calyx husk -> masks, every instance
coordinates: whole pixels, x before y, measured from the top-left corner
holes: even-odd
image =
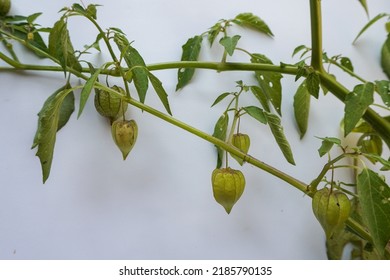
[[[239,199],[243,193],[245,186],[245,177],[241,171],[232,169],[228,167],[229,168],[223,168],[215,169],[212,174],[212,180],[213,194],[215,199],[218,203],[224,207],[225,211],[229,214],[235,204]]]
[[[94,103],[95,107],[99,114],[110,119],[111,123],[117,119],[122,116],[126,111],[128,106],[127,102],[124,102],[122,97],[114,94],[110,92],[102,90],[99,90],[95,95]],[[125,97],[125,92],[123,88],[117,86],[113,86],[112,89],[116,91]]]
[[[312,206],[313,212],[318,221],[319,221],[325,232],[327,239],[330,239],[335,231],[343,227],[345,222],[348,218],[350,214],[351,208],[351,204],[349,199],[346,194],[340,191],[336,190],[332,190],[328,188],[323,188],[315,193],[312,200]]]
[[[115,143],[118,147],[122,153],[123,157],[123,160],[125,160],[132,149],[133,148],[137,138],[138,132],[138,128],[136,122],[133,120],[128,121],[126,120],[117,120],[112,123],[112,136]]]
[[[11,1],[9,0],[0,0],[0,16],[4,16],[8,14],[9,11],[11,6]]]
[[[236,133],[238,134],[234,134],[232,140],[232,145],[239,149],[246,154],[247,153],[248,153],[250,145],[250,140],[249,135],[240,133]],[[244,161],[243,159],[231,154],[232,157],[237,160],[237,162],[241,165],[243,165]]]

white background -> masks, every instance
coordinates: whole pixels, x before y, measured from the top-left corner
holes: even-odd
[[[46,98],[64,83],[62,73],[2,72],[0,78],[0,259],[322,259],[326,258],[323,231],[311,212],[311,200],[287,184],[252,166],[244,165],[241,169],[246,177],[247,185],[244,194],[229,216],[213,199],[210,178],[215,165],[215,151],[213,145],[134,108],[130,108],[128,116],[136,120],[139,127],[138,142],[125,163],[111,138],[110,129],[106,121],[96,113],[91,99],[79,121],[73,114],[66,127],[58,133],[51,175],[46,184],[42,185],[40,164],[34,150],[30,149],[37,125],[37,114]],[[180,60],[181,46],[188,38],[205,31],[221,18],[232,18],[242,12],[253,12],[266,21],[275,35],[274,40],[240,28],[233,28],[230,35],[241,34],[240,47],[267,55],[276,64],[297,62],[290,57],[294,48],[302,44],[310,45],[309,0],[248,1],[204,0],[192,1],[186,0],[110,1],[98,0],[92,3],[103,4],[98,10],[98,19],[103,28],[120,27],[148,63]],[[320,142],[315,136],[339,136],[339,125],[343,112],[343,105],[330,95],[313,100],[308,134],[300,141],[293,118],[292,101],[296,86],[293,76],[283,79],[283,124],[294,153],[297,166],[290,166],[284,159],[267,128],[247,118],[241,122],[241,131],[251,134],[252,144],[250,154],[308,183],[318,174],[326,160],[317,153]],[[367,32],[354,47],[351,43],[358,32],[368,20],[357,0],[327,0],[323,2],[324,24],[324,49],[331,55],[342,54],[351,57],[357,72],[368,80],[386,79],[378,64],[381,46],[386,36],[382,21]],[[198,71],[191,85],[176,93],[176,70],[154,72],[162,81],[169,94],[173,116],[211,134],[215,123],[224,108],[224,103],[210,109],[210,105],[220,93],[235,90],[235,81],[242,80],[248,84],[254,83],[252,74],[240,72],[218,73],[208,70]],[[44,12],[38,21],[43,26],[52,26],[59,17],[58,11],[65,6],[70,6],[74,1],[41,1],[13,0],[11,13],[27,15],[37,12]],[[71,36],[77,49],[92,42],[97,34],[86,20],[70,18]],[[371,18],[381,12],[390,12],[388,0],[369,1]],[[211,51],[204,43],[200,59],[218,61],[222,55],[217,43]],[[151,90],[146,101],[148,105],[164,110]],[[357,82],[342,75],[338,79],[351,89]],[[91,57],[98,64],[109,59],[105,52]],[[22,55],[23,61],[47,64],[28,55]],[[337,179],[350,179],[349,175],[338,172]],[[246,61],[248,57],[239,54],[233,60]],[[231,161],[233,168],[240,167]]]

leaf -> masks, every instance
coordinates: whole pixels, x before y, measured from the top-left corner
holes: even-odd
[[[353,91],[346,96],[345,103],[345,109],[344,124],[345,136],[347,136],[355,127],[364,114],[367,109],[374,101],[373,97],[374,91],[374,84],[369,81],[368,83],[356,86]]]
[[[222,30],[222,27],[221,22],[219,22],[217,23],[209,29],[208,34],[208,39],[210,46],[210,48],[213,44],[218,35]]]
[[[362,29],[358,34],[354,40],[353,43],[354,44],[363,33],[372,25],[379,20],[384,17],[385,17],[390,15],[385,13],[380,13],[382,14],[379,14],[370,20]]]
[[[242,108],[249,114],[249,115],[261,123],[266,124],[267,124],[267,117],[262,109],[255,106],[250,106]]]
[[[244,27],[247,27],[252,28],[271,37],[275,36],[274,35],[268,26],[262,19],[255,15],[251,13],[241,13],[235,17],[234,22]]]
[[[224,46],[226,52],[231,56],[233,55],[235,49],[238,42],[241,37],[242,36],[236,35],[232,37],[225,36],[227,37],[220,38],[222,39],[218,42],[223,46]]]
[[[363,155],[369,159],[377,162],[381,163],[383,166],[382,170],[386,171],[390,170],[390,159],[388,160],[383,159],[382,157],[376,154],[361,153]]]
[[[307,130],[309,117],[310,107],[311,96],[307,88],[305,80],[298,88],[296,93],[294,97],[294,101],[293,105],[294,109],[294,114],[296,122],[297,123],[300,134],[301,139],[303,138]]]
[[[381,65],[383,70],[389,79],[390,79],[390,34],[389,34],[382,48],[381,53]]]
[[[376,87],[377,92],[378,92],[382,99],[384,104],[388,107],[390,107],[390,81],[386,80],[381,80],[383,81],[375,81]]]
[[[91,4],[89,4],[86,9],[86,13],[94,19],[96,20],[97,18],[97,7],[101,5]]]
[[[42,108],[38,114],[38,127],[32,148],[39,147],[36,154],[39,158],[42,166],[43,182],[47,180],[49,176],[53,157],[53,153],[56,139],[56,133],[60,127],[64,125],[72,112],[70,103],[74,97],[67,97],[73,95],[72,89],[68,89],[68,85],[58,90],[46,100]]]
[[[317,99],[319,98],[320,82],[320,77],[317,72],[312,72],[307,76],[306,80],[306,84],[307,90],[310,94],[311,95]]]
[[[57,131],[58,131],[66,125],[75,109],[75,99],[74,92],[72,91],[67,94],[62,103],[60,108],[58,126]],[[69,84],[66,88],[66,90],[70,88]]]
[[[266,72],[260,71],[256,71],[255,74],[256,78],[263,93],[267,95],[268,98],[271,102],[278,114],[281,115],[282,90],[281,84],[281,80],[283,76],[279,73]],[[261,54],[252,54],[251,63],[257,63],[272,64],[272,61],[268,59],[268,58]]]
[[[341,57],[340,62],[341,65],[352,72],[354,71],[354,66],[353,68],[352,61],[347,57]]]
[[[120,33],[116,33],[114,36],[114,40],[118,47],[126,63],[131,71],[133,80],[141,103],[145,103],[146,94],[148,89],[148,85],[149,81],[148,76],[149,71],[147,70],[146,65],[142,57],[136,49],[132,47],[124,35]]]
[[[380,156],[382,155],[383,149],[383,142],[381,138],[378,135],[374,134],[363,134],[358,140],[357,145],[362,153],[373,154]],[[371,159],[370,159],[374,164],[376,160]]]
[[[67,28],[67,24],[64,19],[61,19],[55,23],[49,35],[49,53],[54,57],[59,60],[60,64],[66,73],[66,67],[70,67],[75,69],[80,72],[82,68],[76,56],[75,57],[75,52],[70,39],[69,33]]]
[[[366,0],[359,0],[359,1],[363,7],[368,17],[369,14],[368,7]]]
[[[317,138],[322,140],[322,144],[320,148],[318,150],[320,157],[324,156],[326,154],[331,150],[334,145],[341,147],[341,140],[337,138],[333,137],[327,137],[323,138],[317,137]]]
[[[95,83],[98,79],[98,77],[102,69],[103,68],[101,68],[97,70],[93,70],[94,72],[86,82],[81,92],[80,97],[80,101],[79,110],[77,118],[79,118],[81,115],[83,111],[91,92],[95,84]]]
[[[183,52],[182,53],[181,61],[197,61],[200,53],[203,37],[201,36],[195,36],[195,37],[188,39],[188,40],[182,47]],[[176,87],[176,91],[182,88],[188,84],[191,80],[195,72],[195,68],[180,68],[178,71],[178,82]]]
[[[168,95],[162,85],[162,82],[154,75],[149,71],[148,73],[149,75],[149,79],[153,87],[162,103],[167,112],[171,115],[172,115],[168,99]]]
[[[274,136],[274,137],[284,156],[289,163],[295,165],[295,163],[291,149],[290,145],[285,137],[280,118],[276,115],[271,113],[265,112],[264,112],[267,118],[267,121],[270,127],[271,131]]]
[[[255,86],[251,86],[253,87],[250,87],[251,91],[256,98],[257,98],[265,111],[270,112],[269,101],[267,96],[263,92],[260,87]]]
[[[308,47],[304,45],[299,45],[301,46],[296,47],[293,52],[292,57],[293,57],[300,52],[305,50],[305,51],[309,49]]]
[[[214,131],[213,136],[223,141],[226,141],[227,130],[229,121],[229,117],[226,111],[218,120],[214,128]],[[217,151],[217,168],[219,168],[222,166],[223,154],[224,150],[217,146],[216,145]]]
[[[228,96],[233,94],[229,92],[225,92],[218,96],[211,106],[212,107],[218,104],[219,103]]]
[[[370,233],[373,239],[374,244],[379,253],[383,256],[387,244],[390,239],[390,188],[382,179],[379,175],[371,170],[366,168],[358,175],[357,182],[357,190],[361,207],[361,214]]]
[[[28,22],[31,26],[37,18],[41,15],[43,14],[41,13],[35,13],[31,15],[26,18],[27,24]]]

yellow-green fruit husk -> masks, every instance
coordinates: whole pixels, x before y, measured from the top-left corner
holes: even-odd
[[[113,122],[124,114],[127,111],[128,103],[123,101],[122,97],[106,91],[101,90],[96,93],[94,101],[95,107],[99,114],[110,119],[112,123]],[[112,89],[120,93],[124,98],[125,94],[125,90],[117,86],[113,86]]]
[[[122,153],[123,159],[124,160],[125,160],[132,149],[133,148],[137,138],[138,132],[138,128],[136,122],[133,120],[128,121],[126,120],[117,120],[112,123],[112,136],[115,143],[118,147]]]
[[[351,204],[349,199],[345,193],[335,190],[331,190],[328,188],[323,188],[315,193],[313,197],[312,204],[313,212],[315,216],[323,228],[325,232],[327,239],[330,239],[335,231],[342,228],[345,222],[348,218],[350,214],[351,210]]]
[[[234,134],[232,140],[232,145],[239,149],[246,154],[248,153],[250,145],[250,139],[248,135],[247,134],[237,133],[238,134]],[[230,155],[241,165],[243,165],[244,161],[244,160],[232,154]]]
[[[11,6],[11,1],[9,0],[0,0],[0,16],[4,16],[8,14],[9,11]]]
[[[239,200],[244,191],[245,185],[245,177],[241,171],[229,168],[225,168],[215,169],[212,174],[212,180],[213,194],[215,199],[218,203],[224,207],[225,210],[229,215],[235,203]]]

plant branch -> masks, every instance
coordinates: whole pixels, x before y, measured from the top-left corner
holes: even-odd
[[[312,50],[311,65],[314,69],[320,72],[324,71],[323,65],[323,61],[322,36],[322,21],[321,4],[321,0],[310,0],[311,27],[311,48]]]

